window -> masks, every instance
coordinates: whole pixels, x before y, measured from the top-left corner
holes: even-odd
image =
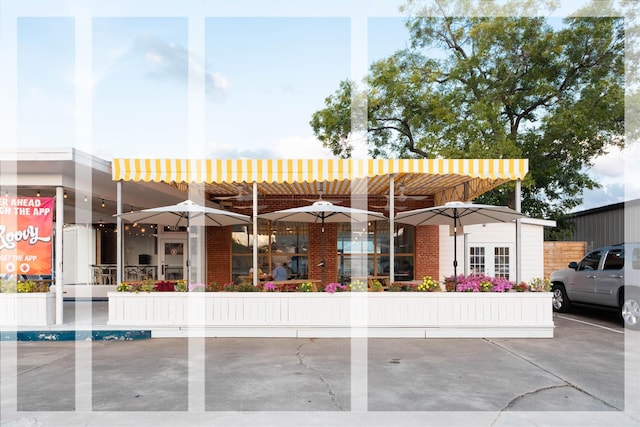
[[[509,271],[510,262],[509,251],[509,247],[494,247],[494,276],[502,278],[509,279],[510,276]]]
[[[258,249],[258,267],[265,273],[271,273],[275,263],[286,263],[290,278],[308,279],[308,264],[307,260],[308,242],[308,229],[307,224],[301,223],[272,222],[269,229],[269,221],[259,220],[258,227],[257,245]],[[232,275],[234,283],[242,281],[240,277],[248,275],[253,263],[253,227],[249,225],[235,225],[232,230]]]
[[[624,249],[621,248],[617,249],[612,249],[607,253],[604,264],[603,270],[619,270],[624,268]]]
[[[469,270],[471,274],[485,274],[485,247],[470,247]]]
[[[597,270],[600,260],[602,256],[602,250],[597,250],[586,255],[580,263],[578,267],[578,271],[587,270]]]
[[[352,275],[356,276],[367,275],[388,276],[390,272],[390,258],[389,221],[375,221],[368,224],[357,224],[345,223],[339,224],[337,249],[338,263],[338,280],[344,284],[349,283]],[[394,248],[395,258],[394,263],[395,281],[405,281],[414,279],[415,227],[403,224],[394,224]]]

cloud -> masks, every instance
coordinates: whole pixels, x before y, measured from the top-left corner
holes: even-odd
[[[185,47],[175,43],[168,43],[156,36],[147,34],[139,36],[134,40],[131,52],[134,58],[143,58],[147,69],[147,75],[153,78],[178,82],[186,85],[191,71],[204,78],[206,92],[208,96],[216,98],[229,92],[231,88],[230,80],[220,72],[207,72],[205,60],[194,55],[189,55],[189,51]]]
[[[585,190],[583,194],[583,204],[575,209],[580,211],[640,198],[640,182],[638,165],[640,164],[640,144],[636,143],[628,145],[622,149],[615,147],[611,148],[608,153],[593,160],[593,166],[588,172],[591,177],[603,187],[592,190]]]
[[[292,136],[280,140],[273,145],[273,149],[262,147],[241,147],[213,142],[209,143],[210,156],[214,158],[231,159],[241,158],[264,159],[325,159],[334,157],[328,149],[323,148],[321,143],[313,137],[298,137]]]

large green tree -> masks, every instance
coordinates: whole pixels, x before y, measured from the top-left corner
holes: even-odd
[[[411,2],[405,8],[416,17],[407,20],[411,46],[373,64],[364,82],[343,81],[335,93],[324,100],[326,107],[313,114],[311,124],[315,134],[336,156],[349,157],[352,153],[353,132],[367,132],[369,154],[374,157],[423,158],[529,158],[530,172],[523,186],[522,210],[536,217],[557,218],[581,202],[581,192],[598,186],[586,173],[593,159],[611,147],[624,143],[624,21],[619,17],[581,17],[552,20],[535,15],[540,2],[514,1],[502,7],[491,1]],[[505,186],[483,195],[482,203],[512,204],[513,187]],[[368,115],[364,120],[351,120],[357,112]],[[363,122],[367,129],[358,129]]]

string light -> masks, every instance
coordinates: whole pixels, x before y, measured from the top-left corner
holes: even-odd
[[[83,202],[87,202],[87,200],[88,200],[86,195],[85,195],[83,200],[85,201]]]
[[[36,196],[38,197],[42,196],[41,195],[39,188],[36,193]]]
[[[68,198],[68,195],[66,191],[65,191],[63,195],[63,198],[66,199]]]
[[[105,207],[105,203],[103,198],[101,202],[101,207],[104,208]]]

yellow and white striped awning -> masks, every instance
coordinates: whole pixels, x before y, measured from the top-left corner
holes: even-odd
[[[434,196],[435,202],[445,202],[451,200],[469,200],[503,183],[524,178],[528,171],[528,159],[211,159],[142,159],[114,158],[112,174],[114,180],[180,183],[204,183],[207,193],[222,195],[237,194],[237,184],[257,182],[259,186],[259,193],[267,195],[302,195],[317,194],[318,184],[323,183],[324,195],[342,195],[352,193],[383,194],[389,190],[389,176],[393,174],[394,182],[402,184],[408,193]]]

